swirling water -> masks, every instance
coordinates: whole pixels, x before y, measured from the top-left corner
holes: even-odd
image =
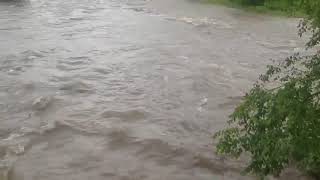
[[[240,175],[241,168],[245,165],[244,161],[232,161],[215,155],[211,137],[213,133],[225,126],[228,115],[241,100],[241,98],[272,58],[286,56],[304,45],[296,36],[296,20],[292,20],[248,14],[237,10],[205,5],[195,1],[171,0],[155,0],[151,1],[139,0],[52,0],[8,1],[0,1],[0,175],[0,179],[49,180],[74,179],[78,180],[93,179],[137,180],[148,179],[176,180],[251,179]]]

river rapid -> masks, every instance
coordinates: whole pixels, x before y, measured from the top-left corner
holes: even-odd
[[[49,0],[10,1],[0,1],[0,180],[8,180],[144,180],[242,180],[255,178],[239,175],[245,164],[245,160],[232,160],[215,155],[212,134],[225,127],[229,115],[245,93],[249,89],[273,58],[284,57],[303,48],[303,41],[297,37],[297,20],[251,14],[238,10],[204,4],[194,0]]]

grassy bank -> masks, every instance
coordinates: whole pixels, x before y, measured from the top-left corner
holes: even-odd
[[[279,0],[269,3],[266,2],[260,5],[253,5],[241,3],[239,0],[206,0],[207,3],[211,4],[215,4],[222,5],[227,7],[236,8],[251,12],[272,15],[276,16],[297,17],[304,17],[304,15],[303,11],[299,9],[299,6],[291,5],[291,6],[287,4],[283,3],[283,1]]]

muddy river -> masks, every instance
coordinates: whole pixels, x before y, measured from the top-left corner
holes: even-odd
[[[297,36],[297,20],[251,14],[238,10],[204,4],[194,0],[36,0],[5,1],[1,0],[0,5],[0,179],[23,180],[209,180],[237,180],[254,179],[250,177],[244,177],[239,174],[246,163],[241,160],[231,160],[215,155],[212,134],[225,127],[229,115],[272,58],[284,57],[300,49],[304,45]]]

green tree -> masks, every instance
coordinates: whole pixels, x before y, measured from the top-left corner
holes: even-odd
[[[317,179],[320,179],[320,56],[319,51],[312,55],[304,56],[295,54],[275,65],[268,65],[266,74],[262,75],[245,97],[242,103],[238,106],[230,117],[228,128],[215,134],[215,138],[218,140],[217,151],[220,154],[227,154],[238,158],[244,151],[250,155],[250,163],[244,172],[256,174],[262,178],[268,175],[279,175],[287,166],[294,166],[309,174]],[[299,24],[299,34],[302,35],[306,32],[311,32],[311,36],[310,41],[306,44],[307,48],[317,48],[316,46],[320,44],[320,0],[301,0],[300,5],[308,16]]]

